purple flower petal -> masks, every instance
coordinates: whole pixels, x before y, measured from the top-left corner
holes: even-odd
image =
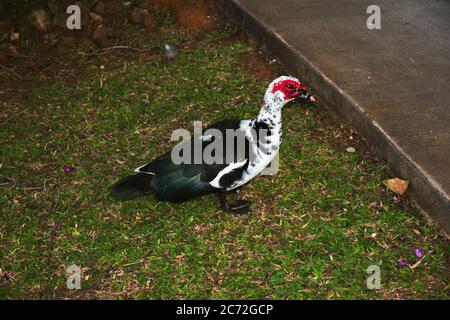
[[[401,260],[399,260],[397,261],[397,265],[400,269],[401,268],[409,266],[409,263],[405,262]]]
[[[418,248],[414,250],[414,252],[418,259],[419,257],[419,259],[422,258],[424,255],[424,251],[421,249]]]
[[[63,169],[65,173],[71,173],[75,171],[76,170],[75,167],[69,166],[64,166]]]
[[[428,250],[428,254],[433,254],[434,253],[433,250]]]

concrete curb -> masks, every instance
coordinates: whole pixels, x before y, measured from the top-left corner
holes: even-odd
[[[312,86],[321,99],[325,101],[331,112],[338,115],[355,128],[362,136],[366,138],[387,161],[402,177],[406,177],[410,182],[411,190],[419,204],[433,221],[437,222],[449,238],[450,232],[450,195],[445,192],[437,182],[406,153],[396,143],[393,138],[389,136],[377,122],[369,118],[361,105],[339,87],[316,67],[304,56],[287,43],[282,37],[272,30],[263,22],[241,5],[238,0],[217,0],[217,6],[255,40],[265,45],[273,55],[280,59],[284,66],[295,75],[299,75],[308,85]]]

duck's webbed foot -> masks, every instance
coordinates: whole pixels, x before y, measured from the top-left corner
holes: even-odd
[[[234,203],[230,204],[227,202],[226,197],[226,192],[219,192],[218,195],[220,203],[221,210],[225,212],[231,212],[237,215],[243,215],[248,214],[251,212],[250,203],[249,201],[243,200],[239,200]]]
[[[229,205],[229,211],[230,211],[238,215],[242,215],[249,214],[251,211],[250,202],[245,200],[239,199],[241,200],[238,200],[234,203]]]

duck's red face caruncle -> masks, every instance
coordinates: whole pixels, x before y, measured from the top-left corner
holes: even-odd
[[[291,79],[287,79],[279,82],[273,85],[272,93],[279,91],[283,94],[286,101],[289,101],[295,98],[305,101],[311,102],[315,102],[316,98],[307,92],[307,87],[303,85],[299,82]]]

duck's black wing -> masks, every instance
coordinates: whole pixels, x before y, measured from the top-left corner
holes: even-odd
[[[182,151],[175,154],[182,157],[185,151],[190,150],[190,158],[184,157],[185,162],[179,163],[173,160],[172,152],[175,148],[167,152],[153,161],[136,169],[136,173],[116,183],[111,189],[111,193],[120,198],[127,198],[122,195],[129,189],[133,195],[153,192],[157,199],[174,202],[182,202],[227,187],[240,178],[247,167],[246,154],[248,154],[248,142],[245,143],[244,154],[236,156],[234,160],[242,165],[230,167],[230,161],[227,157],[229,144],[227,146],[227,130],[235,130],[240,128],[241,120],[226,120],[214,124],[203,130],[201,135],[196,135],[180,144],[176,148]],[[223,154],[212,153],[216,162],[205,162],[204,152],[212,150],[213,144],[217,145],[222,144]],[[196,159],[194,155],[199,145],[202,155]],[[210,129],[215,129],[220,135],[213,134]],[[210,185],[216,179],[215,186]],[[237,146],[236,140],[233,146]],[[236,155],[235,149],[232,154]]]

